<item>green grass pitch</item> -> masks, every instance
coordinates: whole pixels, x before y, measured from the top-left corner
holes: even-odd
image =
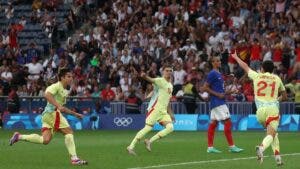
[[[217,132],[215,139],[215,146],[224,152],[220,154],[210,154],[206,153],[206,132],[175,132],[163,139],[153,144],[151,153],[147,152],[142,141],[136,148],[137,156],[129,156],[126,151],[126,147],[137,132],[135,131],[75,131],[75,139],[78,155],[82,158],[88,160],[89,166],[71,166],[68,154],[64,144],[64,137],[59,133],[55,134],[51,143],[47,146],[34,144],[23,142],[19,142],[12,146],[8,146],[8,140],[13,132],[1,129],[0,132],[0,169],[71,169],[75,168],[92,169],[138,169],[157,168],[166,169],[270,169],[277,168],[272,153],[271,146],[265,153],[266,157],[263,164],[259,165],[256,160],[254,148],[264,137],[265,132],[234,132],[233,134],[236,145],[246,150],[238,154],[229,153],[223,132]],[[283,132],[279,134],[281,146],[281,152],[283,156],[284,166],[280,167],[287,169],[300,169],[300,138],[298,132]],[[40,132],[38,131],[20,131],[23,133]],[[152,136],[155,132],[147,134],[148,137]]]

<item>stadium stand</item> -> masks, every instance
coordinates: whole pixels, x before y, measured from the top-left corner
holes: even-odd
[[[198,101],[197,113],[207,112],[208,108],[207,102],[208,96],[202,89],[202,85],[209,70],[209,60],[212,55],[221,55],[222,69],[227,89],[235,89],[239,92],[226,98],[230,102],[235,102],[231,105],[232,110],[242,110],[247,113],[252,111],[253,91],[249,80],[231,58],[231,54],[235,49],[243,59],[254,69],[259,69],[261,61],[272,59],[277,66],[275,73],[279,75],[287,86],[290,103],[285,104],[288,108],[284,107],[285,112],[289,113],[298,107],[300,102],[300,9],[300,3],[295,0],[258,1],[252,0],[241,1],[229,0],[224,1],[216,0],[193,0],[189,1],[167,0],[162,1],[136,0],[127,1],[113,0],[100,1],[88,0],[70,0],[58,1],[53,5],[47,1],[25,1],[1,0],[0,21],[1,32],[0,55],[0,96],[7,96],[12,84],[19,86],[17,94],[21,97],[42,96],[45,87],[56,74],[59,67],[68,67],[74,69],[75,81],[70,93],[71,96],[88,98],[92,96],[101,99],[101,92],[109,82],[113,91],[125,96],[120,101],[118,97],[111,104],[111,111],[124,113],[124,101],[128,95],[128,91],[135,90],[137,96],[146,102],[146,94],[147,84],[139,79],[135,69],[139,72],[144,70],[151,76],[160,75],[162,65],[167,64],[174,65],[174,81],[177,85],[177,91],[172,99],[174,103],[173,108],[178,112],[184,113],[185,109],[181,102],[183,94],[182,87],[189,81],[196,79],[196,87],[201,97]],[[36,70],[28,67],[32,57],[36,57],[43,67],[41,71],[37,71],[37,80],[29,80],[26,76],[35,74]],[[13,14],[7,18],[9,5],[13,7]],[[30,102],[35,110],[41,103]],[[141,107],[141,112],[144,113],[145,102]],[[34,44],[34,50],[30,49],[30,44]],[[5,75],[11,73],[12,77]]]

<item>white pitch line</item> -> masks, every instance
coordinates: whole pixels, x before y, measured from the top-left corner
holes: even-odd
[[[127,169],[142,169],[159,168],[165,167],[178,166],[184,165],[197,164],[209,163],[224,162],[230,161],[245,160],[254,159],[258,158],[255,156],[250,157],[237,158],[227,159],[212,160],[202,161],[195,161],[187,162],[177,163],[169,164],[157,165],[141,167],[129,168]],[[289,154],[281,154],[281,156],[296,156],[300,155],[300,153],[293,153]],[[271,157],[269,156],[263,156],[266,157]]]

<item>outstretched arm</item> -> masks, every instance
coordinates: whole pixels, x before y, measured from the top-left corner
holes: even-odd
[[[142,72],[140,76],[141,78],[151,83],[154,83],[154,78],[152,78],[145,74],[147,73],[143,72]]]
[[[236,50],[234,54],[232,54],[232,56],[237,62],[242,69],[247,73],[251,70],[249,66],[243,61],[239,58],[236,52]]]
[[[49,103],[53,105],[61,112],[62,112],[76,116],[76,117],[81,119],[82,117],[83,119],[83,115],[71,110],[66,107],[63,106],[58,103],[50,92],[45,92],[45,96],[44,96]]]
[[[141,78],[151,83],[154,83],[155,79],[150,77],[144,72],[142,71],[140,75]],[[135,68],[133,67],[129,68],[133,71],[133,73],[138,75],[139,74]]]

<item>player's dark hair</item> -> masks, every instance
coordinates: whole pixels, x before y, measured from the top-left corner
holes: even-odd
[[[267,72],[272,73],[274,69],[274,63],[272,61],[268,60],[266,61],[265,61],[262,63],[262,67],[265,72]]]
[[[169,68],[173,69],[173,66],[169,65],[170,64],[166,64],[162,66],[162,70],[166,70],[164,69]]]
[[[61,78],[65,76],[65,75],[70,72],[72,71],[68,68],[61,68],[60,70],[59,68],[58,75],[58,79],[61,80]]]

